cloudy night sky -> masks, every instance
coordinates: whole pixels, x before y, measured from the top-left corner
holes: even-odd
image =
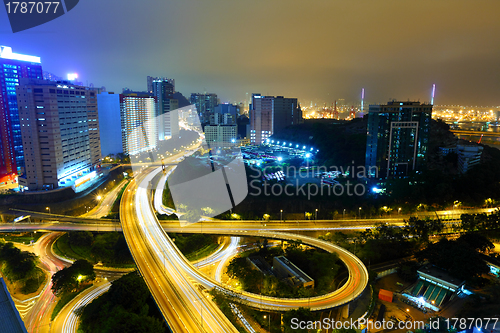
[[[166,76],[176,79],[176,89],[188,97],[193,92],[216,92],[223,102],[239,102],[253,92],[299,98],[307,106],[312,100],[319,105],[343,98],[351,104],[360,100],[361,88],[365,88],[367,103],[385,103],[391,98],[429,101],[432,84],[437,84],[436,104],[500,105],[500,0],[313,0],[309,1],[279,0],[135,0],[81,0],[75,8],[56,20],[13,35],[5,9],[0,9],[0,45],[12,46],[14,52],[41,56],[43,70],[62,76],[77,71],[82,82],[106,87],[108,91],[121,92],[124,87],[136,90],[146,90],[146,76]]]

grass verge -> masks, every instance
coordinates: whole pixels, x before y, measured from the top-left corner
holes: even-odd
[[[67,304],[72,300],[79,294],[88,288],[92,286],[93,285],[89,285],[82,289],[82,290],[70,293],[67,293],[62,296],[55,306],[53,311],[51,315],[51,320],[52,322],[66,304]]]
[[[188,254],[187,253],[186,257],[188,260],[193,261],[206,257],[213,253],[218,247],[219,246],[216,242],[211,244],[207,245],[199,250]]]
[[[4,239],[5,242],[11,242],[29,244],[32,239],[35,242],[45,234],[46,233],[40,232],[33,233],[31,232],[24,232],[22,233],[4,233],[0,235],[0,239]]]
[[[59,255],[68,258],[77,260],[80,259],[84,259],[94,264],[94,261],[90,254],[90,248],[81,247],[74,245],[70,245],[69,240],[69,234],[67,233],[57,239],[53,246],[54,252]]]

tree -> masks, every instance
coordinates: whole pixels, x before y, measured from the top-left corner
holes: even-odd
[[[314,313],[308,308],[298,308],[300,309],[287,311],[283,316],[284,332],[288,333],[289,332],[302,332],[306,333],[316,331],[311,327],[307,328],[307,323],[309,322],[311,323],[319,319],[318,313]],[[305,324],[303,324],[304,329],[301,329],[299,325],[299,328],[297,324],[301,322]]]
[[[72,232],[68,233],[70,243],[83,247],[90,247],[92,244],[94,239],[92,233],[88,231],[80,231],[76,232]]]
[[[427,260],[438,267],[448,271],[449,274],[463,280],[470,280],[481,275],[489,272],[489,269],[486,263],[481,258],[477,252],[466,243],[455,241],[451,241],[444,239],[436,243],[431,244],[425,249],[417,253],[416,256],[420,261]]]
[[[146,285],[142,279],[136,272],[132,272],[113,282],[108,292],[104,294],[85,307],[81,316],[81,322],[80,329],[86,333],[130,333],[134,332],[145,333],[162,333],[166,332],[165,325],[156,318],[149,315],[150,308],[147,302],[152,297]]]
[[[438,233],[442,231],[444,227],[443,223],[439,220],[433,220],[429,219],[425,220],[422,220],[416,217],[410,217],[409,221],[405,221],[405,226],[404,230],[409,235],[420,238],[426,242],[429,240],[429,236],[435,233]]]
[[[60,293],[69,292],[78,288],[81,283],[90,282],[94,280],[96,276],[92,264],[86,260],[80,259],[82,260],[77,260],[69,267],[67,267],[55,273],[52,277],[52,290],[55,295],[59,295]]]
[[[0,261],[5,262],[5,266],[4,271],[5,275],[13,280],[23,280],[28,278],[36,274],[37,256],[30,252],[22,251],[9,242],[2,246],[0,253]]]
[[[468,245],[473,249],[477,251],[484,252],[492,250],[494,248],[494,244],[486,237],[483,235],[476,233],[469,232],[460,236],[460,238],[456,241],[464,243]]]

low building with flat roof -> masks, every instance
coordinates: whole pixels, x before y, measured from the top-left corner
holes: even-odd
[[[408,293],[403,293],[403,296],[407,297],[410,301],[414,302],[418,307],[431,309],[437,312],[441,307],[458,294],[462,292],[465,281],[456,278],[452,276],[446,271],[433,265],[429,264],[417,270],[419,278],[416,284],[410,289]]]
[[[284,279],[293,286],[296,287],[314,288],[314,280],[284,256],[273,257],[273,270],[275,274],[278,278]]]

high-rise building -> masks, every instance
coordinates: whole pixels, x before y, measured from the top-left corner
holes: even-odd
[[[20,187],[25,190],[31,190],[52,189],[65,186],[78,186],[95,177],[96,171],[100,166],[100,142],[96,92],[91,88],[74,85],[66,81],[57,82],[44,80],[22,79],[16,90],[24,152],[26,174],[18,178]]]
[[[227,103],[223,103],[225,104],[220,104],[215,107],[214,109],[214,113],[225,114],[231,114],[235,120],[238,118],[240,114],[240,105],[235,105]]]
[[[113,154],[123,153],[123,148],[120,116],[120,94],[115,94],[111,92],[103,92],[97,95],[97,99],[99,116],[99,125],[101,141],[101,153],[103,157]]]
[[[12,52],[12,48],[4,46],[0,46],[0,183],[14,181],[16,176],[24,173],[24,153],[22,141],[17,100],[16,95],[16,88],[21,78],[42,79],[42,71],[41,62],[39,57],[20,54]]]
[[[227,148],[235,146],[237,141],[237,125],[208,125],[204,127],[205,139],[210,148],[223,147]]]
[[[273,134],[280,131],[288,126],[299,124],[303,122],[301,109],[296,98],[285,98],[282,96],[272,97],[274,96],[262,96],[259,94],[252,94],[252,103],[250,107],[250,143],[255,144],[262,144]]]
[[[385,105],[369,105],[366,156],[366,169],[372,178],[377,177],[381,179],[406,177],[411,172],[417,172],[422,170],[426,162],[428,145],[430,124],[432,112],[432,105],[418,102],[402,102],[393,100]],[[374,167],[376,167],[377,175]]]
[[[167,81],[175,87],[175,79],[171,79],[164,77],[157,77],[147,76],[147,88],[149,93],[153,93],[153,81]]]
[[[130,155],[133,155],[152,150],[157,147],[158,139],[156,117],[155,99],[152,94],[145,92],[134,92],[126,90],[120,96],[120,105],[123,152]]]
[[[216,94],[210,93],[192,93],[190,99],[191,103],[195,105],[202,125],[208,124],[210,121],[210,116],[214,114],[215,108],[218,104],[218,99]]]
[[[179,117],[177,109],[178,109],[178,100],[174,98],[175,89],[174,80],[172,79],[164,79],[153,79],[151,83],[152,93],[156,100],[156,122],[158,127],[157,131],[159,140],[162,141],[171,138],[178,137],[180,128],[179,127]],[[148,78],[148,86],[149,84],[149,77]]]

